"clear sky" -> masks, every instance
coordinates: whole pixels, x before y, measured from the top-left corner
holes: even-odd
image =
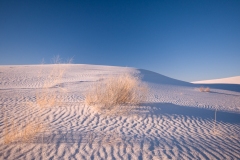
[[[73,62],[80,64],[97,64],[104,65],[125,66],[146,69],[174,78],[186,81],[191,81],[217,78],[221,78],[240,75],[240,0],[154,0],[85,0],[72,0],[68,1],[56,0],[18,0],[14,1],[10,0],[0,0],[0,65],[25,64],[40,64],[43,58],[48,64],[54,56],[58,55],[63,59],[67,59],[73,57]]]

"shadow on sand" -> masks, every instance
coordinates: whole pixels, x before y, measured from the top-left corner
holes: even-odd
[[[208,87],[216,89],[220,89],[227,90],[231,91],[240,92],[240,85],[236,84],[195,84],[179,80],[168,77],[155,72],[150,71],[142,69],[138,69],[139,72],[142,77],[142,81],[150,83],[161,84],[172,85],[183,86],[192,87],[196,87],[198,88],[202,86]]]
[[[169,103],[146,103],[141,105],[142,106],[149,106],[150,108],[149,114],[154,115],[170,115],[183,116],[195,118],[210,119],[215,119],[215,110],[201,108],[189,107],[185,106],[181,106]],[[217,111],[216,115],[218,116],[216,117],[218,122],[222,122],[234,124],[240,124],[240,115],[239,113],[235,113],[222,111]]]
[[[142,69],[138,69],[138,70],[140,73],[143,82],[144,81],[149,83],[164,84],[170,85],[187,86],[191,87],[195,86],[195,85],[191,83],[178,80],[162,75],[155,72],[150,71]]]

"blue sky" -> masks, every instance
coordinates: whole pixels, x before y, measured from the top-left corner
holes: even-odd
[[[186,81],[191,81],[236,76],[240,76],[240,1],[222,0],[155,0],[135,0],[117,0],[83,0],[72,1],[52,0],[34,0],[24,1],[0,0],[0,65],[25,64],[40,64],[43,58],[49,64],[54,56],[58,55],[63,59],[67,59],[73,57],[73,62],[79,64],[97,64],[104,65],[125,66],[146,69],[174,78]]]

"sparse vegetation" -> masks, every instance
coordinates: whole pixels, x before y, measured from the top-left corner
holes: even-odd
[[[209,87],[203,88],[205,87],[200,87],[199,90],[201,92],[210,92],[210,88]]]
[[[125,113],[132,109],[130,106],[134,106],[137,105],[145,100],[147,93],[147,87],[141,83],[139,79],[129,74],[125,74],[123,75],[122,75],[111,77],[106,78],[99,82],[96,82],[94,85],[86,95],[85,98],[85,104],[90,106],[94,106],[96,110],[102,113],[109,114],[114,114]]]
[[[57,92],[58,91],[60,90],[63,91],[65,90],[58,85],[61,83],[61,80],[65,71],[65,69],[62,69],[58,66],[54,66],[53,70],[51,72],[48,76],[46,80],[44,82],[42,88],[39,92],[36,93],[36,102],[39,107],[42,108],[53,106],[54,106],[57,104],[59,104],[59,102],[57,102],[57,96],[56,92],[50,92],[50,88],[53,87],[58,88]]]
[[[63,68],[58,64],[61,64],[59,56],[58,56],[53,59],[54,63],[53,67],[48,74],[47,78],[44,80],[41,88],[36,94],[36,98],[35,102],[26,102],[25,104],[29,110],[33,109],[36,105],[40,110],[40,114],[42,113],[44,109],[48,107],[52,107],[57,105],[61,105],[60,101],[57,101],[57,93],[59,93],[59,90],[64,91],[66,91],[58,84],[60,84],[63,76],[66,70],[66,68],[67,67]],[[19,122],[15,119],[13,118],[9,118],[12,116],[6,116],[5,111],[3,111],[4,115],[4,129],[3,134],[4,144],[8,144],[16,141],[23,142],[29,141],[31,139],[37,134],[41,132],[44,133],[45,128],[43,122],[40,117],[37,117],[37,115],[32,115],[33,117],[31,118],[35,118],[39,119],[36,121],[32,121],[29,119],[30,115],[28,115],[28,112],[24,112],[27,114],[25,116],[26,118],[24,122]],[[49,92],[52,87],[58,89],[54,92]],[[43,79],[44,77],[45,76],[40,73],[39,72],[40,77],[39,78]],[[67,62],[70,63],[71,61]]]
[[[50,92],[50,89],[53,87],[58,89],[57,91],[59,94],[59,91],[66,91],[58,84],[61,84],[61,81],[63,76],[66,71],[66,67],[64,68],[59,65],[60,63],[61,65],[61,58],[60,60],[59,56],[57,56],[53,58],[53,60],[54,64],[52,69],[48,75],[42,86],[42,90],[36,93],[36,101],[37,105],[41,108],[44,108],[52,106],[60,105],[60,102],[57,101],[57,96],[56,92]],[[72,60],[70,60],[66,63],[69,64],[70,64]]]
[[[43,125],[40,123],[35,121],[24,123],[26,124],[20,123],[20,124],[15,121],[16,120],[11,120],[11,122],[5,121],[5,125],[9,124],[9,126],[5,128],[4,133],[3,131],[4,137],[4,144],[7,144],[18,141],[23,142],[27,142],[33,138],[36,134],[42,132],[44,129]]]

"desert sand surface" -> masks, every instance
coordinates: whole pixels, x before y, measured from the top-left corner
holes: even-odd
[[[0,120],[0,159],[7,159],[11,160],[18,159],[26,160],[39,159],[63,160],[70,159],[76,160],[85,159],[115,160],[124,159],[141,159],[145,160],[154,159],[236,159],[240,159],[240,91],[228,90],[228,88],[220,89],[210,88],[210,92],[199,92],[199,85],[173,79],[157,73],[145,70],[126,67],[103,66],[97,65],[65,64],[55,64],[51,65],[12,65],[0,66],[0,107],[1,111]],[[129,113],[121,115],[107,116],[98,113],[92,106],[88,106],[84,103],[85,95],[91,86],[109,76],[114,76],[127,73],[140,77],[143,83],[149,86],[149,90],[146,100]],[[32,138],[26,141],[21,137],[10,143],[5,143],[4,138],[5,135],[13,123],[16,128],[29,122],[40,121],[44,126],[44,130],[38,133]],[[45,93],[50,97],[55,94],[57,103],[49,103],[42,107],[37,100],[38,94]]]
[[[207,80],[199,81],[191,82],[193,83],[200,84],[198,83],[203,84],[240,84],[240,76],[234,76],[236,77],[232,77],[217,79]]]

